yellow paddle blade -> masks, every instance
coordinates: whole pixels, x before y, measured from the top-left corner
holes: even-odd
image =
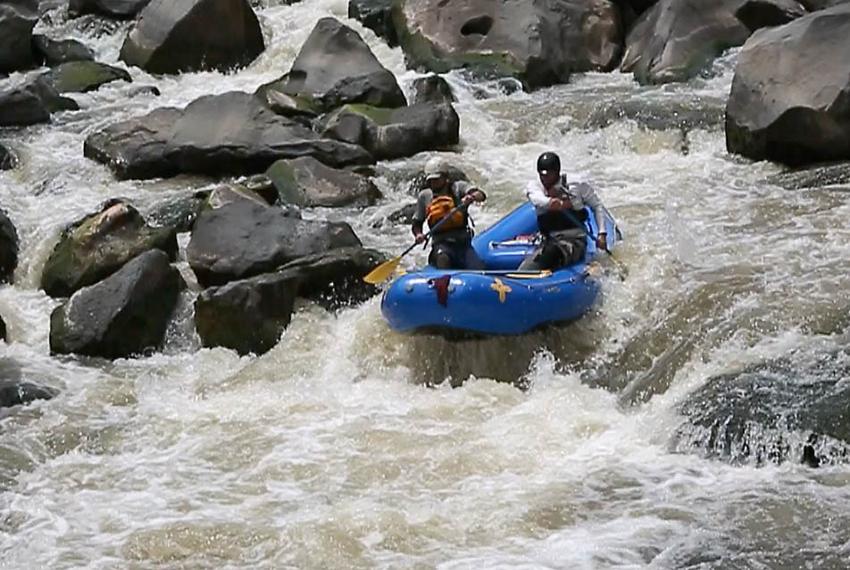
[[[399,256],[383,263],[378,266],[365,276],[362,279],[367,283],[375,285],[384,282],[392,276],[400,262],[402,258]]]

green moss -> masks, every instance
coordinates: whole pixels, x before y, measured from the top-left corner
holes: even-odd
[[[295,170],[291,163],[287,160],[278,160],[265,173],[267,177],[271,180],[278,193],[281,203],[286,204],[291,204],[303,207],[306,203],[305,195],[295,176]]]

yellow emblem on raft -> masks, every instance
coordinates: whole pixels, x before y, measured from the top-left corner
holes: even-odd
[[[490,288],[498,293],[500,303],[505,303],[507,294],[512,291],[511,287],[502,282],[499,278],[495,278],[493,283]]]

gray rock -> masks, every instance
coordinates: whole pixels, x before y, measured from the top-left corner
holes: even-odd
[[[782,359],[753,366],[741,372],[712,378],[684,402],[681,411],[686,420],[674,435],[673,446],[676,451],[690,451],[736,463],[780,463],[786,461],[804,462],[813,466],[846,462],[850,456],[850,417],[847,413],[847,403],[850,398],[850,384],[841,380],[850,374],[847,353],[839,352],[831,355],[823,355],[813,362],[808,359]]]
[[[0,92],[0,126],[26,126],[39,123],[50,122],[52,113],[65,110],[78,110],[78,105],[71,99],[62,97],[54,88],[41,78],[37,77],[6,91]]]
[[[785,24],[806,14],[807,10],[804,6],[795,0],[745,0],[735,12],[735,16],[752,31],[765,27],[773,27]]]
[[[374,163],[374,159],[364,148],[324,138],[291,120],[273,113],[257,98],[245,93],[233,92],[197,99],[183,110],[168,108],[158,109],[143,117],[118,123],[88,137],[84,146],[85,156],[109,165],[120,179],[168,177],[183,173],[214,175],[252,174],[263,171],[278,159],[312,156],[331,166]]]
[[[176,234],[173,228],[154,228],[148,225],[139,212],[127,202],[118,199],[106,202],[98,212],[85,217],[66,228],[46,263],[42,274],[41,287],[51,297],[68,297],[80,288],[94,284],[119,270],[128,262],[144,252],[154,249],[163,251],[172,260],[176,257],[177,249]]]
[[[725,110],[723,101],[704,99],[695,96],[686,101],[679,100],[661,101],[639,96],[635,98],[619,98],[601,102],[582,124],[582,128],[591,129],[604,128],[614,123],[624,120],[632,120],[645,129],[660,131],[678,129],[686,132],[695,129],[715,130],[723,127]]]
[[[178,299],[181,283],[178,271],[170,265],[168,256],[163,251],[153,250],[141,254],[112,275],[95,285],[81,289],[51,314],[50,349],[55,353],[97,356],[113,359],[138,355],[162,346],[167,325]]]
[[[151,0],[69,0],[68,11],[71,18],[87,14],[96,14],[118,19],[133,19]]]
[[[850,97],[850,4],[843,4],[827,10],[815,12],[781,27],[759,31],[747,42],[739,56],[726,113],[726,141],[728,150],[756,160],[768,159],[796,166],[812,163],[850,159],[850,115],[847,111],[847,102]]]
[[[417,78],[412,85],[414,104],[425,103],[441,104],[442,103],[451,103],[457,101],[447,81],[438,75],[433,74],[425,77]]]
[[[265,46],[258,20],[247,0],[152,0],[142,11],[136,24],[129,33],[121,49],[120,59],[128,64],[137,66],[151,73],[173,74],[183,72],[215,69],[224,71],[249,64],[264,50]]]
[[[269,91],[277,92],[306,99],[322,110],[331,110],[348,103],[360,103],[381,107],[397,107],[406,105],[406,100],[392,72],[383,67],[357,32],[333,18],[322,18],[317,23],[295,60],[289,73],[274,83],[261,87],[260,96]]]
[[[8,147],[0,143],[0,170],[10,170],[16,168],[18,164],[18,160],[14,152]]]
[[[47,65],[51,67],[73,61],[94,61],[94,56],[93,51],[81,43],[75,40],[55,40],[43,35],[33,35],[33,47],[39,59]]]
[[[284,160],[274,163],[266,173],[279,195],[281,203],[295,205],[301,207],[338,207],[356,204],[363,205],[371,205],[381,198],[381,193],[373,183],[367,178],[345,170],[333,169],[310,157],[304,157],[293,160]]]
[[[19,241],[16,229],[12,222],[4,211],[0,209],[0,283],[11,283],[13,280],[14,272],[17,266],[19,250]]]
[[[242,354],[266,352],[277,343],[283,331],[290,323],[294,301],[299,296],[316,299],[330,307],[362,301],[376,294],[379,290],[362,282],[362,277],[385,259],[380,253],[358,247],[349,247],[301,258],[282,267],[279,271],[229,283],[223,286],[207,289],[199,295],[195,305],[196,328],[205,346],[222,346],[231,348]]]
[[[639,19],[626,38],[626,48],[620,68],[625,72],[634,72],[634,76],[640,83],[649,84],[685,81],[696,75],[726,49],[743,45],[751,31],[734,15],[742,0],[661,0]]]
[[[36,63],[32,47],[32,31],[38,20],[37,2],[29,0],[6,0],[0,4],[0,72],[9,72],[31,68]]]
[[[114,81],[121,80],[132,83],[131,75],[123,69],[92,61],[74,61],[61,64],[42,75],[43,80],[53,87],[58,93],[85,92],[96,90],[103,85]]]
[[[474,69],[482,76],[509,76],[519,78],[532,88],[567,82],[572,72],[609,70],[617,64],[622,48],[622,29],[619,11],[613,2],[606,0],[562,0],[556,3],[545,0],[529,0],[521,2],[510,0],[401,0],[393,3],[392,13],[395,30],[410,66],[439,73],[462,67]]]
[[[428,150],[449,149],[458,144],[460,120],[451,104],[434,105],[430,104],[419,104],[395,109],[386,109],[357,105],[348,105],[331,114],[326,120],[323,135],[348,143],[362,146],[378,160],[382,160],[413,156],[416,153]]]
[[[821,164],[799,170],[772,175],[767,178],[765,182],[791,190],[822,187],[834,185],[841,185],[850,183],[850,161],[836,164]]]
[[[398,38],[392,20],[392,0],[349,0],[348,9],[348,17],[360,21],[364,27],[371,29],[377,36],[383,38],[391,48],[398,46]]]
[[[199,282],[205,286],[218,285],[272,271],[289,262],[302,257],[327,252],[338,248],[361,246],[360,242],[348,224],[301,220],[277,208],[264,206],[247,200],[241,200],[213,210],[206,210],[197,219],[187,251],[187,259]]]

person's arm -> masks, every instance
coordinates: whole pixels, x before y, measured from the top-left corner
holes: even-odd
[[[461,181],[455,183],[454,191],[464,205],[468,205],[473,202],[484,202],[486,199],[486,194],[479,188],[469,183]]]
[[[418,196],[413,220],[411,230],[417,242],[422,242],[425,238],[423,231],[423,227],[427,214],[427,205],[430,200],[429,193],[425,191],[421,191]]]
[[[550,198],[545,192],[543,186],[535,181],[530,181],[526,186],[525,193],[530,202],[539,210],[558,207],[557,199]]]
[[[577,185],[583,202],[592,209],[598,230],[597,237],[597,242],[603,249],[607,249],[607,237],[606,212],[605,208],[593,187],[585,182]]]

